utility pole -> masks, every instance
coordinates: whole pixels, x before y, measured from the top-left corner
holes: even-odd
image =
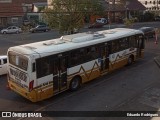
[[[108,18],[109,28],[110,30],[110,21],[111,23],[110,16],[110,0],[108,0]]]
[[[128,11],[129,13],[128,8],[129,2],[130,1],[126,0],[125,6],[126,12],[126,19],[129,19],[129,16]]]
[[[155,1],[157,2],[156,5],[157,15],[159,15],[159,5],[158,7],[159,0]]]

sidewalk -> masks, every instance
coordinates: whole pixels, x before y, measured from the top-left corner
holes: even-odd
[[[158,56],[154,58],[154,60],[158,66],[159,68],[160,66],[160,56]]]

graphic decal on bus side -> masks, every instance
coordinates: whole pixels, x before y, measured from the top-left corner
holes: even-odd
[[[123,52],[121,56],[119,53],[118,53],[114,61],[109,60],[109,62],[112,68],[114,67],[114,64],[115,66],[117,61],[121,61],[127,58],[128,60],[128,56],[132,54],[134,55],[136,51],[135,51],[131,53],[126,54],[128,53],[127,52]],[[114,55],[115,57],[115,54],[111,55],[113,56]],[[113,57],[112,56],[112,58],[113,58]],[[119,59],[118,60],[118,58],[119,58]]]
[[[89,70],[85,70],[85,69],[82,64],[81,67],[80,65],[79,71],[78,71],[74,73],[69,75],[68,78],[70,79],[76,75],[83,75],[83,73],[88,80],[89,80],[91,76],[93,71],[95,70],[99,70],[97,71],[101,70],[99,69],[100,67],[97,62],[98,61],[95,61],[93,67]],[[89,74],[86,73],[89,72]]]

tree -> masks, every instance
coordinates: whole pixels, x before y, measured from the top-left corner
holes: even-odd
[[[48,23],[50,27],[55,28],[59,30],[59,32],[63,34],[64,32],[71,33],[73,32],[75,28],[77,29],[81,28],[84,24],[84,17],[87,15],[93,14],[97,14],[102,13],[99,11],[102,11],[102,5],[97,3],[99,3],[98,1],[100,0],[53,0],[52,3],[52,8],[48,8],[44,10],[44,18]]]

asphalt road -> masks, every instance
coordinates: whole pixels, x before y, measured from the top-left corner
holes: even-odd
[[[0,34],[0,55],[8,53],[7,52],[8,48],[13,46],[25,44],[47,40],[57,38],[63,35],[60,34],[56,31],[53,30],[48,32],[35,33],[31,33],[27,32],[19,34],[5,34],[7,35]],[[92,31],[103,30],[111,28],[120,27],[126,27],[122,24],[118,24],[120,25],[114,24],[116,25],[112,24],[114,25],[107,25],[102,28],[94,29],[89,29],[88,30],[87,25],[82,29],[81,28],[80,32]],[[160,26],[159,22],[148,22],[144,23],[138,23],[132,24],[134,25],[130,28],[139,28],[145,26],[149,26],[156,27],[160,28]]]
[[[126,66],[108,75],[102,77],[83,85],[78,91],[74,92],[67,91],[61,94],[55,96],[49,99],[36,103],[32,103],[26,99],[11,91],[6,89],[7,77],[5,76],[0,76],[0,110],[3,111],[100,111],[133,110],[130,108],[135,108],[135,110],[151,110],[154,108],[155,111],[159,110],[156,106],[160,105],[158,102],[155,105],[151,102],[146,103],[145,101],[147,97],[143,98],[144,92],[151,88],[155,86],[160,86],[160,70],[153,60],[157,55],[160,55],[160,44],[155,44],[154,39],[150,39],[152,40],[146,41],[145,58],[136,62],[130,66]],[[0,42],[1,54],[5,54],[7,48],[11,46],[23,44],[40,41],[57,37],[58,35],[52,31],[44,33],[37,33],[33,34],[27,33],[15,35],[0,35]],[[82,120],[86,119],[86,120],[90,119],[91,120],[104,119],[108,120],[110,118],[100,118],[96,117],[88,118],[69,118],[65,117],[61,118],[57,117],[59,118],[54,118],[54,120],[76,120]],[[143,104],[147,106],[140,107],[135,103],[134,103],[137,99]],[[138,28],[142,26],[150,25],[146,23],[142,25],[132,26]],[[151,23],[150,26],[158,26],[159,24]],[[157,97],[158,101],[160,101],[160,97]],[[15,117],[11,119],[16,119]],[[146,120],[151,120],[150,118]]]

